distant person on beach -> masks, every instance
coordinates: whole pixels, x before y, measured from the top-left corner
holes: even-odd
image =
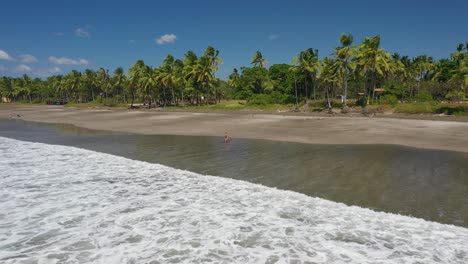
[[[229,144],[231,142],[231,138],[228,136],[228,132],[226,130],[224,138],[224,142],[225,144]]]

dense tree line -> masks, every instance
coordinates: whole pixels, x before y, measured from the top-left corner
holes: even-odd
[[[74,70],[65,75],[57,75],[49,77],[45,80],[33,79],[26,75],[19,78],[2,77],[0,81],[0,95],[12,101],[44,102],[51,99],[64,99],[68,101],[81,102],[99,101],[107,104],[130,103],[132,107],[135,102],[141,102],[150,107],[157,105],[163,106],[184,104],[186,102],[193,104],[214,103],[221,98],[220,81],[215,75],[222,60],[219,56],[219,51],[209,46],[199,58],[193,51],[186,52],[183,59],[176,59],[171,55],[166,56],[161,66],[153,68],[145,64],[143,60],[139,60],[125,73],[121,66],[111,73],[105,69],[101,68],[96,71],[87,68],[84,72]]]
[[[234,89],[233,96],[240,99],[257,98],[260,93],[266,101],[280,103],[293,103],[297,100],[322,99],[335,98],[338,94],[346,105],[348,97],[361,100],[364,105],[372,101],[377,101],[377,91],[385,90],[383,99],[390,99],[402,101],[425,100],[444,100],[459,101],[464,99],[468,83],[468,43],[458,45],[456,51],[447,59],[441,59],[437,61],[427,55],[423,55],[412,58],[398,54],[390,54],[380,47],[380,36],[367,37],[358,45],[353,46],[353,36],[349,34],[344,34],[339,38],[340,46],[334,49],[333,55],[319,60],[319,51],[311,48],[302,51],[293,59],[291,64],[276,64],[266,69],[266,60],[259,51],[254,55],[251,61],[252,67],[243,67],[239,70],[235,68],[227,81]]]
[[[260,51],[256,52],[251,60],[251,66],[234,69],[227,82],[217,79],[216,73],[222,60],[219,56],[219,51],[209,46],[201,57],[190,51],[186,52],[183,59],[176,59],[168,54],[159,67],[150,67],[140,59],[126,72],[120,67],[110,73],[109,70],[101,68],[96,71],[87,68],[84,72],[74,70],[64,75],[51,76],[44,80],[38,78],[32,79],[26,75],[18,78],[4,77],[0,78],[0,95],[11,101],[43,102],[55,99],[64,99],[68,101],[83,102],[97,101],[106,104],[128,103],[132,105],[136,102],[151,106],[214,104],[222,98],[246,99],[252,102],[291,104],[312,100],[323,100],[331,108],[331,98],[342,97],[345,107],[349,98],[356,99],[363,105],[381,100],[400,101],[429,100],[444,100],[459,101],[464,99],[468,85],[468,43],[458,45],[456,51],[447,58],[436,60],[426,55],[411,58],[397,53],[391,54],[380,47],[380,36],[366,37],[359,45],[353,45],[353,35],[344,33],[339,39],[339,46],[335,48],[332,55],[320,59],[318,50],[310,48],[303,51],[293,58],[291,64],[275,64],[267,69],[267,61]],[[375,88],[384,88],[385,92],[379,99],[382,89]]]

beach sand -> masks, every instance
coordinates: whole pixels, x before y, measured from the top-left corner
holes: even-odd
[[[63,123],[91,129],[148,134],[217,136],[222,137],[227,130],[231,138],[250,138],[320,144],[392,144],[423,148],[468,152],[468,122],[432,120],[418,120],[413,117],[405,118],[399,118],[394,116],[390,118],[353,116],[328,116],[297,113],[271,113],[235,111],[231,112],[192,112],[170,111],[113,109],[75,108],[59,106],[32,106],[0,104],[0,118],[18,118],[29,121],[52,123]]]

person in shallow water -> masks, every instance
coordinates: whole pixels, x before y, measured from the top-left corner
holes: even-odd
[[[232,139],[228,136],[228,132],[226,131],[225,130],[224,142],[225,144],[229,144],[231,140]]]

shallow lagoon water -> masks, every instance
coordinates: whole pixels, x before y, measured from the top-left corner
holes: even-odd
[[[222,137],[201,137],[127,134],[90,130],[62,124],[46,124],[16,120],[0,120],[0,136],[35,142],[72,146],[168,166],[207,175],[214,175],[246,181],[280,189],[296,191],[311,196],[382,211],[417,217],[432,221],[468,227],[468,153],[431,150],[389,145],[316,145],[262,140],[236,139],[229,145],[224,145]]]

